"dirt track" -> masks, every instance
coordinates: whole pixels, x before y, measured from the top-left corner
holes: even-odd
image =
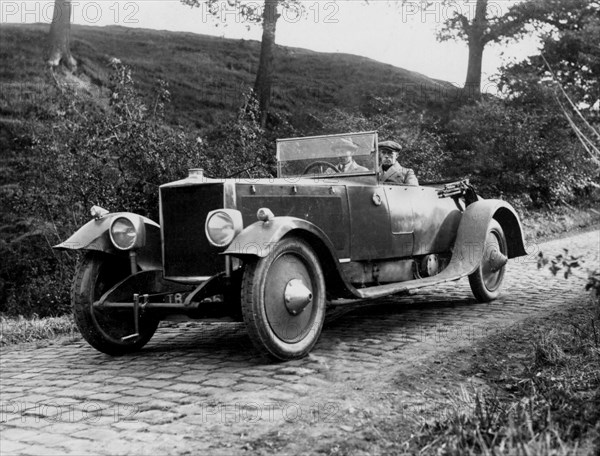
[[[584,294],[581,280],[551,277],[548,271],[538,271],[535,262],[539,249],[551,255],[568,248],[575,255],[585,254],[587,268],[598,268],[600,232],[595,231],[530,247],[531,256],[509,261],[503,296],[491,304],[477,304],[471,296],[467,279],[409,297],[381,299],[371,305],[338,315],[328,323],[313,353],[303,360],[275,365],[256,355],[242,325],[185,323],[161,328],[145,349],[134,356],[112,358],[97,352],[83,342],[62,341],[40,349],[33,346],[8,347],[1,350],[0,396],[0,454],[97,454],[101,455],[198,454],[203,450],[211,454],[314,453],[341,454],[340,442],[378,440],[378,427],[388,421],[410,423],[445,412],[443,407],[452,405],[450,397],[462,387],[471,388],[479,383],[477,376],[463,378],[464,384],[456,384],[456,373],[436,368],[438,361],[458,352],[489,335],[522,322],[528,317],[542,315]],[[360,453],[360,445],[356,445],[353,452]]]

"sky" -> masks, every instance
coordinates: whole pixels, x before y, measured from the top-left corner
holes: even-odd
[[[339,52],[359,55],[460,85],[464,83],[468,58],[467,45],[461,41],[440,42],[436,40],[436,31],[454,11],[460,11],[468,17],[473,17],[475,1],[432,2],[426,9],[418,8],[420,2],[408,0],[403,3],[384,0],[369,0],[368,4],[361,0],[302,0],[304,12],[300,18],[297,8],[284,11],[277,25],[276,43],[280,45],[305,48],[323,52]],[[119,0],[73,0],[72,23],[96,26],[116,25],[175,31],[182,31],[227,37],[261,40],[261,27],[251,26],[225,0],[217,6],[217,19],[210,15],[206,5],[194,9],[177,0],[141,0],[137,1]],[[484,53],[483,90],[494,93],[493,76],[503,62],[523,58],[535,52],[537,43],[533,38],[509,45],[489,45]],[[18,23],[51,22],[54,1],[2,0],[0,4],[0,23]],[[508,0],[490,0],[488,8],[494,12],[502,12],[514,1]]]

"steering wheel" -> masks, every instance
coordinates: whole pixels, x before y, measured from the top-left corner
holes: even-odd
[[[321,167],[319,173],[324,173],[326,169],[332,169],[335,173],[339,173],[340,172],[337,168],[336,166],[329,162],[325,161],[315,161],[307,166],[302,173],[304,175],[309,173],[309,172],[312,168]]]

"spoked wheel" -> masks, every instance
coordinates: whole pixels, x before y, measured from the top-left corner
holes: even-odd
[[[158,325],[158,320],[144,314],[140,316],[138,337],[122,339],[135,333],[134,316],[133,310],[99,309],[92,305],[107,291],[130,274],[129,262],[125,259],[97,252],[88,252],[82,259],[77,268],[71,291],[71,298],[75,322],[86,341],[96,349],[110,355],[121,355],[138,350],[146,344],[152,337]]]
[[[325,313],[325,284],[323,272],[317,256],[309,245],[301,239],[289,237],[280,241],[274,249],[265,257],[246,265],[243,278],[241,296],[243,317],[252,341],[259,351],[275,359],[284,360],[296,359],[307,355],[318,340],[323,324]]]
[[[473,293],[477,300],[481,302],[487,302],[495,299],[499,296],[501,287],[504,277],[507,259],[507,244],[503,230],[499,223],[493,219],[488,226],[485,243],[483,257],[478,269],[469,276],[469,282]]]

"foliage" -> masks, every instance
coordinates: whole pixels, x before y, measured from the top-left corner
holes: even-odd
[[[538,254],[537,266],[539,270],[549,264],[548,268],[553,275],[556,276],[558,271],[564,268],[564,278],[567,279],[571,275],[574,268],[580,267],[581,257],[576,257],[572,255],[569,255],[568,249],[563,249],[565,254],[559,254],[552,258],[547,258],[541,250]]]
[[[568,249],[563,249],[564,253],[549,257],[545,255],[541,250],[538,254],[537,268],[540,269],[546,267],[555,277],[562,269],[564,278],[567,279],[573,274],[573,270],[581,267],[583,262],[580,256],[578,257],[569,254]],[[590,292],[593,299],[597,300],[599,316],[600,318],[600,270],[588,271],[587,281],[585,286],[585,290]]]
[[[529,106],[539,106],[545,101],[551,106],[557,106],[568,121],[582,147],[594,161],[596,169],[600,169],[600,48],[597,44],[600,40],[600,2],[585,0],[553,0],[545,2],[534,0],[538,13],[535,23],[541,33],[541,52],[524,61],[508,66],[502,70],[500,85],[513,100]]]
[[[6,233],[0,246],[3,261],[0,273],[2,299],[1,312],[28,315],[35,313],[44,316],[64,313],[68,307],[68,290],[74,267],[74,256],[55,252],[49,247],[62,241],[89,219],[88,209],[96,204],[112,211],[130,211],[158,219],[158,185],[185,177],[189,168],[204,167],[209,175],[223,176],[236,164],[267,163],[261,136],[248,101],[244,111],[226,126],[225,134],[210,141],[210,153],[197,134],[166,126],[163,120],[164,107],[169,103],[169,89],[164,81],[159,81],[150,104],[146,104],[137,93],[130,68],[114,58],[110,63],[112,69],[108,102],[92,99],[67,87],[56,88],[52,109],[44,113],[44,122],[32,121],[27,132],[29,143],[28,151],[19,156],[16,166],[22,178],[10,195],[3,195],[8,208],[15,217],[12,224],[14,233]],[[259,168],[253,175],[265,174],[264,168]]]
[[[531,13],[535,12],[535,8],[530,8],[530,1],[523,2],[521,9],[517,11],[514,7],[501,11],[502,6],[497,3],[488,4],[488,0],[477,0],[476,5],[466,5],[462,8],[455,5],[450,9],[452,13],[444,22],[438,33],[438,40],[443,41],[458,39],[468,42],[476,37],[485,44],[520,37],[526,32],[525,26],[531,17]],[[480,10],[483,12],[479,16],[473,15],[472,6],[475,6],[475,11]],[[447,5],[453,2],[446,1]]]
[[[163,128],[161,107],[168,101],[169,94],[163,82],[156,94],[152,111],[136,95],[130,69],[114,58],[110,63],[113,68],[109,106],[95,106],[71,93],[65,93],[61,100],[63,104],[51,129],[34,133],[33,153],[38,159],[39,172],[28,190],[28,195],[43,195],[41,199],[36,197],[39,210],[47,216],[46,220],[64,219],[61,209],[68,208],[81,215],[93,204],[107,207],[113,210],[126,210],[157,218],[158,196],[158,187],[162,182],[182,177],[190,166],[200,163],[204,157],[200,145],[195,138],[181,130]]]
[[[585,287],[586,291],[590,291],[596,298],[600,304],[600,270],[595,270],[590,273],[588,277],[588,281]]]
[[[263,23],[264,2],[248,0],[230,0],[226,3],[221,0],[181,0],[182,3],[193,8],[200,8],[205,7],[206,11],[213,19],[217,28],[221,21],[225,21],[229,19],[239,21],[240,19],[247,24],[247,27]],[[297,0],[276,0],[280,10],[287,10],[290,17],[303,14],[303,5]],[[278,15],[282,14],[279,11]]]
[[[513,7],[518,11],[528,8],[536,11],[533,23],[540,33],[541,45],[541,53],[521,62],[503,68],[501,82],[507,89],[510,94],[522,94],[526,89],[539,82],[552,85],[552,76],[543,58],[547,61],[561,84],[587,115],[593,116],[597,122],[600,111],[598,105],[593,110],[594,104],[599,103],[600,77],[600,49],[597,44],[600,40],[600,2],[587,0],[535,0]]]
[[[523,106],[518,103],[489,100],[461,108],[447,127],[452,138],[448,143],[449,154],[453,157],[448,170],[449,175],[458,176],[468,170],[474,174],[470,179],[476,188],[486,195],[505,195],[509,199],[527,206],[576,201],[597,179],[597,172],[579,145],[561,114],[547,105]]]
[[[243,102],[234,118],[228,122],[221,128],[212,130],[206,137],[205,146],[208,162],[219,163],[219,169],[208,169],[209,173],[216,177],[240,177],[253,178],[273,176],[276,174],[276,166],[274,154],[268,146],[265,132],[260,123],[260,116],[258,103],[252,91],[248,90],[243,95]]]

